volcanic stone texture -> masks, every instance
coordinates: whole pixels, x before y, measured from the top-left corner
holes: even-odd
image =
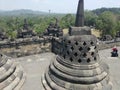
[[[10,58],[2,54],[0,54],[0,90],[19,90],[24,82],[25,78],[25,75],[23,71],[21,66],[17,63],[13,62],[15,61]]]
[[[56,57],[54,61],[52,62],[51,63],[48,69],[43,76],[42,79],[43,86],[45,87],[45,90],[112,90],[112,84],[110,81],[108,66],[99,59],[97,43],[97,40],[95,36],[91,35],[83,35],[79,36],[72,36],[64,37],[64,38],[62,42],[63,46],[61,49],[63,53],[62,53]]]
[[[69,30],[69,34],[70,36],[75,35],[91,35],[91,28],[86,26],[82,27],[70,27]]]

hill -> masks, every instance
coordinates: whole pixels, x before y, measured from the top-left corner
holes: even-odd
[[[50,13],[40,11],[36,11],[25,9],[20,9],[20,10],[6,11],[0,11],[0,16],[13,16],[26,15],[45,15]]]
[[[31,10],[27,9],[21,9],[19,10],[5,11],[0,10],[0,16],[22,16],[20,15],[24,16],[28,16],[41,15],[49,15],[49,13],[48,12],[36,11]],[[120,14],[120,8],[100,8],[98,9],[92,10],[92,12],[98,15],[104,12],[105,11],[110,11],[114,13],[115,14]],[[62,15],[64,14],[55,13],[51,13],[51,15]]]

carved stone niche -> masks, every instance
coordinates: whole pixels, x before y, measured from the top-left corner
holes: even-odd
[[[98,53],[97,39],[95,36],[91,35],[81,35],[79,36],[68,36],[63,38],[62,43],[62,53],[54,58],[53,62],[52,62],[47,70],[43,76],[42,79],[43,86],[45,87],[45,90],[112,90],[112,84],[110,81],[108,66],[100,60]]]

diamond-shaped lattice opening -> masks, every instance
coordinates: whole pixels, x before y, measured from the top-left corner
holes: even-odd
[[[87,60],[87,63],[91,63],[89,62],[91,61],[89,57]]]
[[[63,43],[64,42],[67,40],[63,39]]]
[[[66,55],[63,55],[64,60],[66,57]]]
[[[73,58],[71,57],[70,56],[70,61],[73,62]]]
[[[94,58],[95,62],[97,59],[95,56]]]
[[[0,54],[1,57],[4,55]]]
[[[72,52],[74,49],[74,47],[71,47]]]
[[[79,58],[78,63],[81,63],[83,61],[80,59]]]
[[[76,53],[74,53],[74,56],[77,57],[79,55]]]
[[[85,53],[84,52],[83,57],[86,57],[88,55]]]
[[[94,44],[93,40],[90,44],[93,45],[94,45]]]
[[[87,45],[85,41],[83,44],[84,46]]]
[[[78,45],[79,44],[76,40],[75,44]]]
[[[93,48],[96,49],[98,47],[96,46]]]
[[[90,47],[88,47],[87,50],[90,51]]]
[[[70,54],[68,50],[67,52],[68,56]]]
[[[65,49],[66,48],[69,46],[65,45]]]
[[[93,57],[94,53],[94,52],[92,52],[91,54]]]
[[[69,39],[68,43],[70,44],[71,42]]]
[[[80,46],[79,51],[82,51],[84,49],[81,47]]]

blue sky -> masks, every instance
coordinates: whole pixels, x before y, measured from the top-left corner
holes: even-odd
[[[0,0],[0,10],[10,10],[25,9],[29,9],[39,11],[43,11],[48,12],[48,10],[51,10],[51,12],[62,13],[75,13],[77,9],[75,8],[77,8],[78,0]],[[91,10],[94,9],[104,7],[120,7],[120,0],[84,0],[85,4],[85,9]]]

